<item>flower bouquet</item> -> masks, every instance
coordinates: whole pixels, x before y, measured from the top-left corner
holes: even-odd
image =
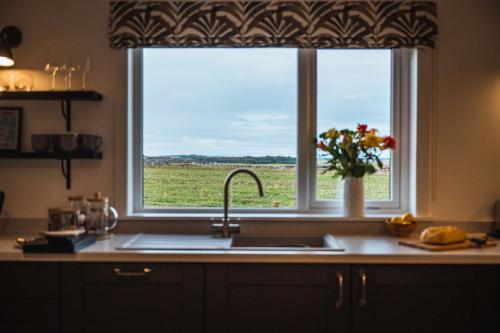
[[[384,167],[380,157],[383,151],[396,149],[396,140],[391,136],[379,136],[377,128],[368,129],[367,124],[358,124],[356,130],[345,129],[339,130],[332,128],[327,131],[320,134],[318,139],[314,138],[314,142],[319,150],[326,156],[330,157],[327,162],[328,165],[324,172],[333,171],[336,176],[340,176],[344,181],[344,212],[346,216],[353,217],[359,217],[363,216],[364,210],[364,192],[363,177],[368,174],[372,174]]]

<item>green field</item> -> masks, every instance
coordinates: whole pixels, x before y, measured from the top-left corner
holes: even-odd
[[[172,165],[154,166],[144,165],[144,207],[221,207],[223,200],[223,183],[227,173],[238,166],[232,165],[223,165],[198,164],[194,165]],[[264,186],[265,195],[262,199],[258,195],[256,184],[248,175],[238,175],[233,179],[231,194],[231,206],[236,207],[267,208],[272,207],[273,202],[278,201],[281,208],[296,207],[296,171],[294,167],[275,165],[255,165],[250,168],[257,173]],[[386,199],[390,198],[389,185],[389,171],[383,171],[370,176],[365,179],[365,190],[367,199]],[[319,199],[342,199],[340,179],[333,178],[331,173],[320,174],[318,178],[318,188],[317,195]]]

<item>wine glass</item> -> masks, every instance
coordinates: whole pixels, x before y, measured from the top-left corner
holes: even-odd
[[[80,65],[75,65],[72,60],[72,56],[68,55],[67,60],[67,64],[63,64],[60,69],[64,74],[64,89],[67,90],[72,90],[72,77],[74,72],[80,71]]]
[[[50,75],[51,79],[51,90],[56,90],[56,75],[61,69],[61,67],[54,64],[55,53],[53,49],[49,46],[47,49],[47,61],[44,67],[44,71],[48,73]]]
[[[87,77],[88,73],[92,70],[91,66],[91,62],[90,57],[88,54],[85,58],[85,63],[83,67],[82,74],[82,90],[86,90]]]

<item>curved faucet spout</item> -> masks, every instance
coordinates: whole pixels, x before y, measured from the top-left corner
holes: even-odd
[[[261,181],[257,175],[252,170],[244,168],[239,168],[230,172],[226,177],[224,183],[224,194],[228,193],[230,184],[233,177],[238,174],[241,173],[245,173],[251,176],[256,182],[258,187],[259,193],[259,194],[262,198],[264,195],[263,187]]]
[[[229,202],[229,190],[231,182],[234,176],[240,173],[244,173],[250,175],[255,181],[257,184],[260,197],[264,196],[264,192],[263,187],[261,181],[257,175],[252,171],[248,169],[244,168],[239,168],[230,172],[226,177],[224,183],[224,217],[221,225],[217,224],[212,225],[212,229],[214,229],[221,232],[222,237],[230,237],[230,232],[239,232],[239,225],[230,225],[228,216]]]

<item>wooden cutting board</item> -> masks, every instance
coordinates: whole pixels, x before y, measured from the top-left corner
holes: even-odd
[[[476,244],[468,240],[464,242],[460,243],[444,245],[437,245],[425,244],[421,242],[418,238],[417,240],[400,240],[398,243],[402,245],[434,252],[441,251],[445,251],[458,250],[472,248],[479,248]],[[493,247],[497,246],[497,242],[493,240],[489,240],[486,244],[480,247]]]

